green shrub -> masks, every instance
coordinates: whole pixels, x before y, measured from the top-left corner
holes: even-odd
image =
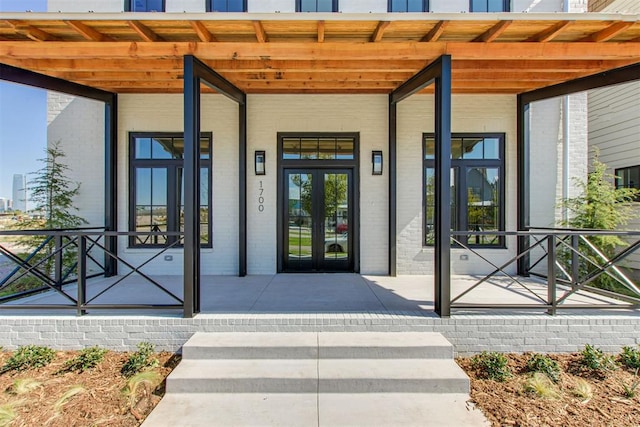
[[[142,342],[137,345],[138,350],[130,355],[128,359],[122,367],[121,372],[125,377],[130,377],[147,368],[157,366],[158,360],[152,357],[156,347],[152,344],[147,342]]]
[[[472,362],[473,367],[480,370],[485,377],[492,380],[502,382],[511,377],[511,373],[508,367],[508,360],[506,356],[497,352],[485,352],[487,351],[473,357]]]
[[[600,349],[587,344],[581,352],[582,357],[580,363],[586,368],[592,371],[600,373],[604,373],[608,371],[614,370],[617,368],[613,357],[606,354]]]
[[[526,367],[529,372],[538,372],[544,374],[551,380],[554,382],[558,382],[561,370],[557,362],[548,356],[541,354],[532,354],[527,362]]]
[[[7,361],[3,367],[2,372],[14,370],[26,370],[26,369],[43,367],[49,364],[54,359],[56,352],[50,348],[42,346],[29,345],[19,347]]]
[[[622,348],[622,352],[619,356],[621,363],[628,368],[633,369],[640,369],[640,349],[627,346]]]
[[[78,371],[83,372],[95,367],[103,360],[107,350],[96,346],[92,347],[86,348],[79,352],[78,356],[65,362],[65,369],[69,371]]]

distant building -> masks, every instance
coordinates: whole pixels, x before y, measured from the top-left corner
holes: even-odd
[[[4,198],[0,198],[0,213],[3,213],[8,211],[9,200]]]
[[[26,182],[26,176],[22,174],[14,174],[13,177],[12,197],[13,199],[13,210],[25,212],[27,211],[26,190],[27,185]]]

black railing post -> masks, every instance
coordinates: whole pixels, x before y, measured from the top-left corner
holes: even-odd
[[[547,275],[548,297],[548,304],[551,306],[547,313],[551,315],[556,315],[556,305],[557,300],[556,293],[556,275],[555,271],[556,259],[556,253],[555,236],[551,234],[547,236],[548,249],[547,247]]]
[[[572,250],[571,261],[571,272],[572,276],[571,281],[572,287],[574,288],[578,285],[579,281],[579,264],[580,260],[579,251],[579,235],[573,234],[571,237],[571,246]]]
[[[78,242],[77,265],[77,315],[80,316],[86,313],[84,306],[86,302],[86,278],[87,244],[87,239],[85,235],[78,235]]]
[[[62,235],[56,234],[54,237],[54,275],[55,285],[60,288],[62,286],[63,258],[62,242],[63,238]]]

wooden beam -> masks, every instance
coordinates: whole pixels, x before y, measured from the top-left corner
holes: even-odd
[[[504,20],[499,22],[482,34],[474,39],[473,42],[484,42],[488,43],[495,40],[511,25],[512,21],[508,20]]]
[[[372,42],[378,42],[382,40],[384,33],[386,29],[390,24],[390,22],[388,21],[380,21],[377,26],[370,40]]]
[[[552,40],[557,36],[570,25],[572,24],[572,21],[561,21],[548,28],[532,36],[525,41],[530,42],[548,42]]]
[[[634,43],[640,43],[640,37],[638,37],[633,39],[632,39],[627,42]]]
[[[421,40],[421,42],[436,42],[441,36],[448,25],[450,21],[439,21]]]
[[[253,21],[252,21],[254,28],[256,36],[257,41],[260,43],[266,43],[269,41],[267,35],[261,22],[262,21],[255,20]]]
[[[60,39],[40,29],[28,24],[18,20],[5,20],[4,22],[9,26],[19,33],[24,35],[30,39],[34,41],[42,42],[43,41],[56,41]]]
[[[325,39],[325,22],[324,20],[320,20],[317,24],[317,40],[319,43],[323,43]]]
[[[159,42],[163,41],[163,39],[143,24],[138,21],[127,21],[128,25],[146,42]]]
[[[603,42],[609,40],[617,35],[621,33],[631,26],[636,22],[620,21],[613,23],[604,29],[590,35],[580,40],[580,42]]]
[[[189,21],[192,27],[202,42],[217,42],[217,40],[201,21]]]
[[[92,41],[114,41],[114,39],[107,35],[103,34],[80,21],[65,20],[64,22],[70,27],[80,34],[86,39]]]
[[[640,44],[624,42],[594,43],[492,43],[446,42],[421,43],[409,42],[385,43],[312,43],[302,42],[280,43],[258,43],[252,42],[230,43],[174,42],[155,43],[141,42],[58,42],[38,43],[6,41],[0,44],[0,57],[24,58],[79,59],[101,58],[106,59],[179,59],[186,55],[196,55],[203,60],[341,60],[345,62],[359,60],[383,61],[414,60],[431,61],[440,56],[448,54],[459,60],[509,60],[513,61],[534,60],[636,60],[640,60]]]

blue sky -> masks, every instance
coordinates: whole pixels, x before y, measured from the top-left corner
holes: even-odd
[[[47,107],[46,102],[46,91],[8,83],[0,82],[0,197],[12,198],[12,176],[17,173],[26,174],[35,171],[40,168],[40,163],[36,159],[43,157],[46,144]],[[0,0],[0,12],[46,11],[46,0]]]

